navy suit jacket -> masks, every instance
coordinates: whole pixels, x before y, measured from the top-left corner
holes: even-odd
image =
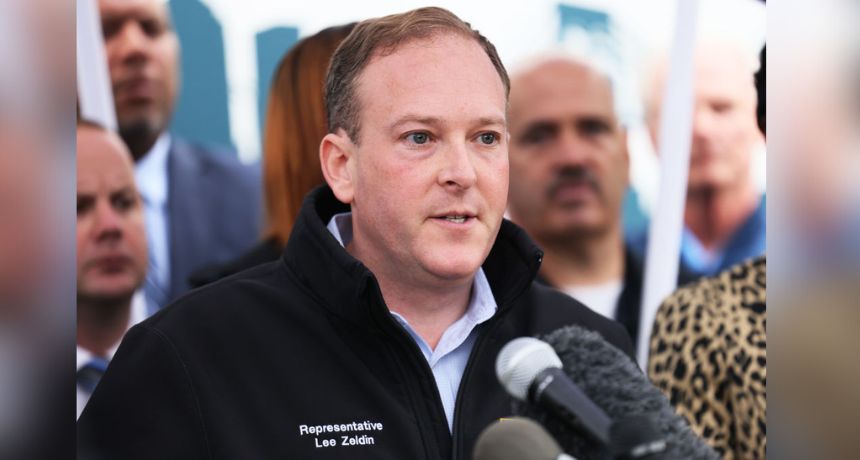
[[[170,271],[169,300],[173,300],[191,288],[188,279],[191,273],[200,267],[214,263],[223,263],[236,257],[255,244],[260,238],[262,223],[261,176],[259,164],[249,166],[240,163],[228,152],[219,152],[212,148],[190,143],[173,136],[168,157],[168,219]]]

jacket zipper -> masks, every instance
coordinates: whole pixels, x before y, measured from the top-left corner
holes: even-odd
[[[462,431],[461,427],[462,423],[462,402],[464,390],[474,367],[474,362],[478,359],[485,343],[490,335],[500,322],[496,320],[484,333],[479,336],[471,352],[465,368],[455,402],[455,408],[452,433],[452,460],[458,460],[462,442]]]
[[[387,336],[394,340],[395,344],[399,346],[401,352],[405,352],[406,358],[414,364],[417,357],[417,366],[424,375],[424,378],[430,378],[436,391],[432,392],[435,402],[436,416],[442,415],[443,420],[446,419],[440,395],[435,383],[435,377],[426,359],[416,343],[404,328],[394,320],[385,303],[377,283],[372,282],[376,305],[370,308],[378,309],[386,311],[379,311],[383,317],[376,314],[374,316]],[[432,437],[429,442],[436,442],[436,433],[431,426],[428,430],[419,429],[425,454],[428,459],[432,458],[430,450],[427,446],[428,440],[426,436],[432,433]],[[413,408],[417,408],[424,401],[417,400],[411,388],[414,384],[414,380],[404,376],[405,387],[409,395]],[[391,344],[386,347],[397,358],[398,353]],[[397,368],[403,373],[405,366],[398,364]]]
[[[479,336],[471,352],[465,368],[455,402],[455,408],[452,433],[452,459],[457,460],[460,458],[459,454],[462,449],[462,398],[464,398],[464,390],[466,387],[473,368],[479,356],[483,353],[483,349],[489,337],[498,329],[509,312],[520,298],[524,295],[532,281],[529,281],[525,287],[517,289],[515,294],[507,302],[497,305],[498,311],[489,319],[492,323],[487,325],[487,330]],[[462,454],[466,460],[471,458],[471,452],[466,452]],[[542,261],[543,254],[541,253],[536,257],[538,264]],[[507,305],[503,309],[502,305]]]

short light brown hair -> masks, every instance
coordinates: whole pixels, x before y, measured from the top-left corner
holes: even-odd
[[[325,104],[329,132],[333,133],[343,128],[353,142],[358,142],[360,127],[359,113],[360,109],[356,89],[358,78],[373,57],[389,55],[395,52],[399,46],[416,39],[427,39],[443,32],[450,32],[474,39],[483,48],[500,77],[504,86],[507,101],[510,88],[509,78],[494,46],[481,34],[448,10],[436,7],[425,7],[402,13],[366,20],[358,24],[346,39],[340,45],[334,55],[326,77],[325,92]]]

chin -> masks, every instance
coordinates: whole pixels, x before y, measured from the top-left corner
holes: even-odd
[[[119,128],[122,137],[131,137],[148,136],[160,131],[160,124],[156,116],[149,113],[136,113],[134,114],[128,114],[121,120]]]
[[[481,257],[477,254],[468,254],[467,251],[451,251],[446,254],[445,251],[435,255],[424,264],[427,271],[439,278],[447,280],[458,280],[472,277],[482,265],[485,257]]]
[[[556,239],[564,239],[572,237],[584,236],[598,232],[606,228],[606,219],[604,214],[596,212],[591,212],[584,210],[574,215],[569,215],[559,219],[550,220],[548,225],[546,226],[548,235],[552,235]]]
[[[136,290],[137,283],[133,280],[129,279],[119,280],[121,279],[113,279],[109,280],[99,280],[91,282],[81,288],[85,292],[89,293],[91,297],[110,299],[120,299],[132,296]]]
[[[688,189],[691,191],[707,191],[721,189],[732,183],[731,179],[722,175],[714,174],[708,174],[706,175],[700,175],[695,177],[691,177],[689,182]]]

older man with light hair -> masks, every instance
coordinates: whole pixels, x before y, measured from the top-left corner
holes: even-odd
[[[695,74],[693,127],[681,254],[682,262],[698,274],[714,274],[743,260],[763,254],[765,250],[765,218],[766,202],[756,185],[754,174],[754,155],[764,147],[763,134],[759,131],[756,117],[757,97],[754,85],[754,74],[758,67],[756,53],[751,53],[735,40],[710,38],[697,48]],[[661,119],[660,106],[664,89],[665,65],[657,67],[646,90],[647,121],[653,138],[658,145]]]

